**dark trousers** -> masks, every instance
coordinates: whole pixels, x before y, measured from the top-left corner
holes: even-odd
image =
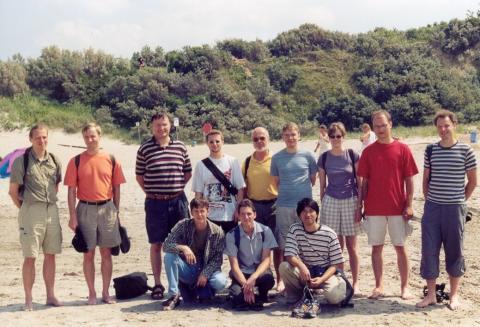
[[[274,287],[275,281],[272,272],[268,270],[258,277],[256,281],[255,285],[258,289],[258,295],[256,295],[256,302],[267,302],[268,298],[268,291]],[[232,283],[229,289],[230,295],[232,297],[232,301],[234,305],[245,303],[243,291],[241,286],[239,282],[235,279],[231,273]],[[247,279],[252,275],[244,273],[245,278]]]

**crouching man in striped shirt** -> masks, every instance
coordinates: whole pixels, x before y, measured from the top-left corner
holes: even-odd
[[[428,294],[423,300],[417,303],[417,307],[421,308],[436,304],[436,279],[439,275],[439,253],[443,242],[445,254],[446,269],[450,280],[450,309],[455,310],[460,307],[458,292],[461,277],[465,271],[465,263],[463,253],[463,243],[464,227],[467,211],[466,202],[472,194],[477,184],[476,160],[473,149],[467,144],[458,142],[455,133],[457,119],[454,113],[447,110],[441,110],[435,115],[434,122],[441,140],[437,143],[427,146],[424,157],[423,191],[425,199],[424,214],[422,220],[422,255],[420,271],[423,278],[427,280]],[[467,177],[467,182],[465,185],[465,173]]]
[[[345,281],[341,277],[336,274],[338,268],[344,261],[338,239],[336,234],[332,229],[325,225],[321,225],[318,218],[319,208],[318,203],[309,198],[304,198],[298,202],[296,211],[302,223],[296,223],[292,224],[286,238],[285,251],[286,261],[281,264],[279,268],[281,276],[284,281],[287,299],[287,303],[294,303],[301,299],[305,284],[314,289],[323,289],[323,294],[326,300],[332,304],[339,304],[347,297],[347,286]]]

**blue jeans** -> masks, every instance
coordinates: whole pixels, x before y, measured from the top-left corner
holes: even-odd
[[[203,263],[196,262],[196,264],[190,265],[186,262],[177,254],[166,252],[164,258],[164,264],[168,282],[168,295],[171,296],[175,294],[179,294],[179,281],[190,286],[190,287],[194,287],[203,268]],[[216,271],[208,279],[207,283],[204,287],[196,289],[198,297],[202,299],[207,299],[215,295],[219,291],[223,290],[227,284],[227,276],[220,271]]]

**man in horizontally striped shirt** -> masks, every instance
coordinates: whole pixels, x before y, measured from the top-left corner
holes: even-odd
[[[321,225],[318,220],[319,206],[313,199],[305,198],[298,202],[296,211],[302,222],[292,224],[286,238],[285,249],[285,256],[287,261],[282,262],[280,266],[280,273],[285,284],[287,303],[294,303],[301,299],[304,286],[307,285],[311,288],[319,288],[323,289],[325,298],[329,303],[337,304],[344,300],[347,294],[347,286],[345,280],[336,274],[338,268],[344,261],[338,239],[336,234],[332,229],[325,225]]]
[[[445,254],[446,269],[450,280],[450,301],[449,306],[453,311],[460,307],[458,292],[461,277],[465,271],[465,265],[463,253],[463,241],[464,227],[467,210],[465,203],[472,194],[477,184],[476,160],[473,149],[467,144],[459,142],[455,134],[457,119],[453,112],[446,110],[441,110],[435,114],[434,123],[441,138],[440,142],[429,145],[425,152],[424,161],[423,192],[426,199],[422,221],[422,257],[420,270],[421,276],[427,280],[428,294],[423,300],[417,303],[417,307],[425,307],[436,304],[436,279],[439,275],[439,253],[443,242]],[[465,186],[465,173],[467,177],[467,183]]]
[[[145,205],[146,217],[146,226],[150,248],[150,256],[155,285],[151,295],[154,300],[163,298],[164,288],[160,281],[161,270],[162,244],[173,227],[180,219],[189,218],[188,204],[184,191],[184,187],[191,177],[192,167],[185,145],[179,141],[172,140],[169,135],[171,127],[171,119],[167,113],[162,112],[153,114],[151,120],[151,125],[153,137],[141,145],[137,153],[136,162],[136,180],[146,195]]]

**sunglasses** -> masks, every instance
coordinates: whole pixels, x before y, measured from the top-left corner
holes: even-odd
[[[329,138],[334,139],[340,139],[344,136],[340,135],[329,135]]]
[[[266,137],[262,137],[264,136],[260,137],[255,137],[253,138],[253,142],[265,141],[266,139]]]

